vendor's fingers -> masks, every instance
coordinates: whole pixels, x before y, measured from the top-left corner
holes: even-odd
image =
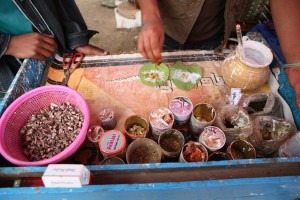
[[[40,42],[39,47],[44,49],[50,52],[51,52],[51,54],[55,53],[57,50],[58,46],[52,43],[49,43],[44,40],[43,40],[41,41]]]
[[[151,60],[155,63],[156,61],[155,57],[153,53],[153,50],[151,44],[151,37],[148,37],[144,38],[144,48],[148,58]]]
[[[47,47],[44,47],[50,51],[54,52],[58,49],[58,45],[56,40],[55,39],[53,35],[40,34],[40,36],[43,41],[43,42],[47,44]]]
[[[155,64],[160,64],[162,60],[162,56],[161,53],[162,49],[162,45],[160,40],[162,39],[158,38],[151,37],[150,40],[150,45],[152,49],[153,57],[154,57],[153,59]]]
[[[43,61],[44,60],[49,57],[54,53],[52,52],[51,52],[43,48],[35,47],[37,48],[33,50],[30,57],[35,59]]]
[[[138,40],[138,51],[142,54],[144,58],[148,59],[148,57],[145,50],[144,43],[144,39],[142,33],[142,31],[139,35]]]

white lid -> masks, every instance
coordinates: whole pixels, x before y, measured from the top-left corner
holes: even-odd
[[[124,150],[126,146],[126,140],[125,135],[121,132],[117,130],[111,130],[102,134],[99,141],[99,147],[101,151],[107,154],[112,155],[118,154]]]

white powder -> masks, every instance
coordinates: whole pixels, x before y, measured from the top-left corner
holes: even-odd
[[[192,73],[180,70],[177,70],[177,69],[173,71],[171,75],[172,78],[175,79],[179,80],[185,83],[192,82],[190,83],[195,84],[197,83],[197,79],[201,78],[201,75],[200,75],[196,73]]]

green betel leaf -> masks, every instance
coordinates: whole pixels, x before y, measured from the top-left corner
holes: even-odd
[[[152,86],[158,86],[163,84],[166,83],[169,77],[169,69],[167,65],[162,63],[159,65],[154,64],[150,63],[145,63],[140,69],[140,79],[145,85]]]
[[[190,90],[194,88],[198,83],[200,80],[202,76],[202,70],[200,66],[196,64],[186,65],[180,61],[177,61],[177,62],[170,66],[170,77],[175,86],[180,89],[189,91]]]

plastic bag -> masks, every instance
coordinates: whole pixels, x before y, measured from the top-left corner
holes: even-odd
[[[241,104],[247,110],[251,117],[267,115],[273,116],[281,118],[284,118],[283,113],[283,107],[281,102],[280,99],[273,94],[271,93],[260,93],[256,94],[250,95],[243,100]]]
[[[226,137],[226,142],[228,145],[233,141],[239,139],[247,139],[252,133],[252,122],[250,117],[247,111],[240,106],[229,105],[225,105],[218,114],[216,120],[216,125],[225,133]]]
[[[281,118],[279,118],[272,116],[257,116],[253,121],[253,134],[248,138],[249,142],[251,142],[256,149],[257,153],[258,154],[262,156],[267,156],[277,151],[282,143],[288,138],[291,132],[292,128],[291,123]]]

